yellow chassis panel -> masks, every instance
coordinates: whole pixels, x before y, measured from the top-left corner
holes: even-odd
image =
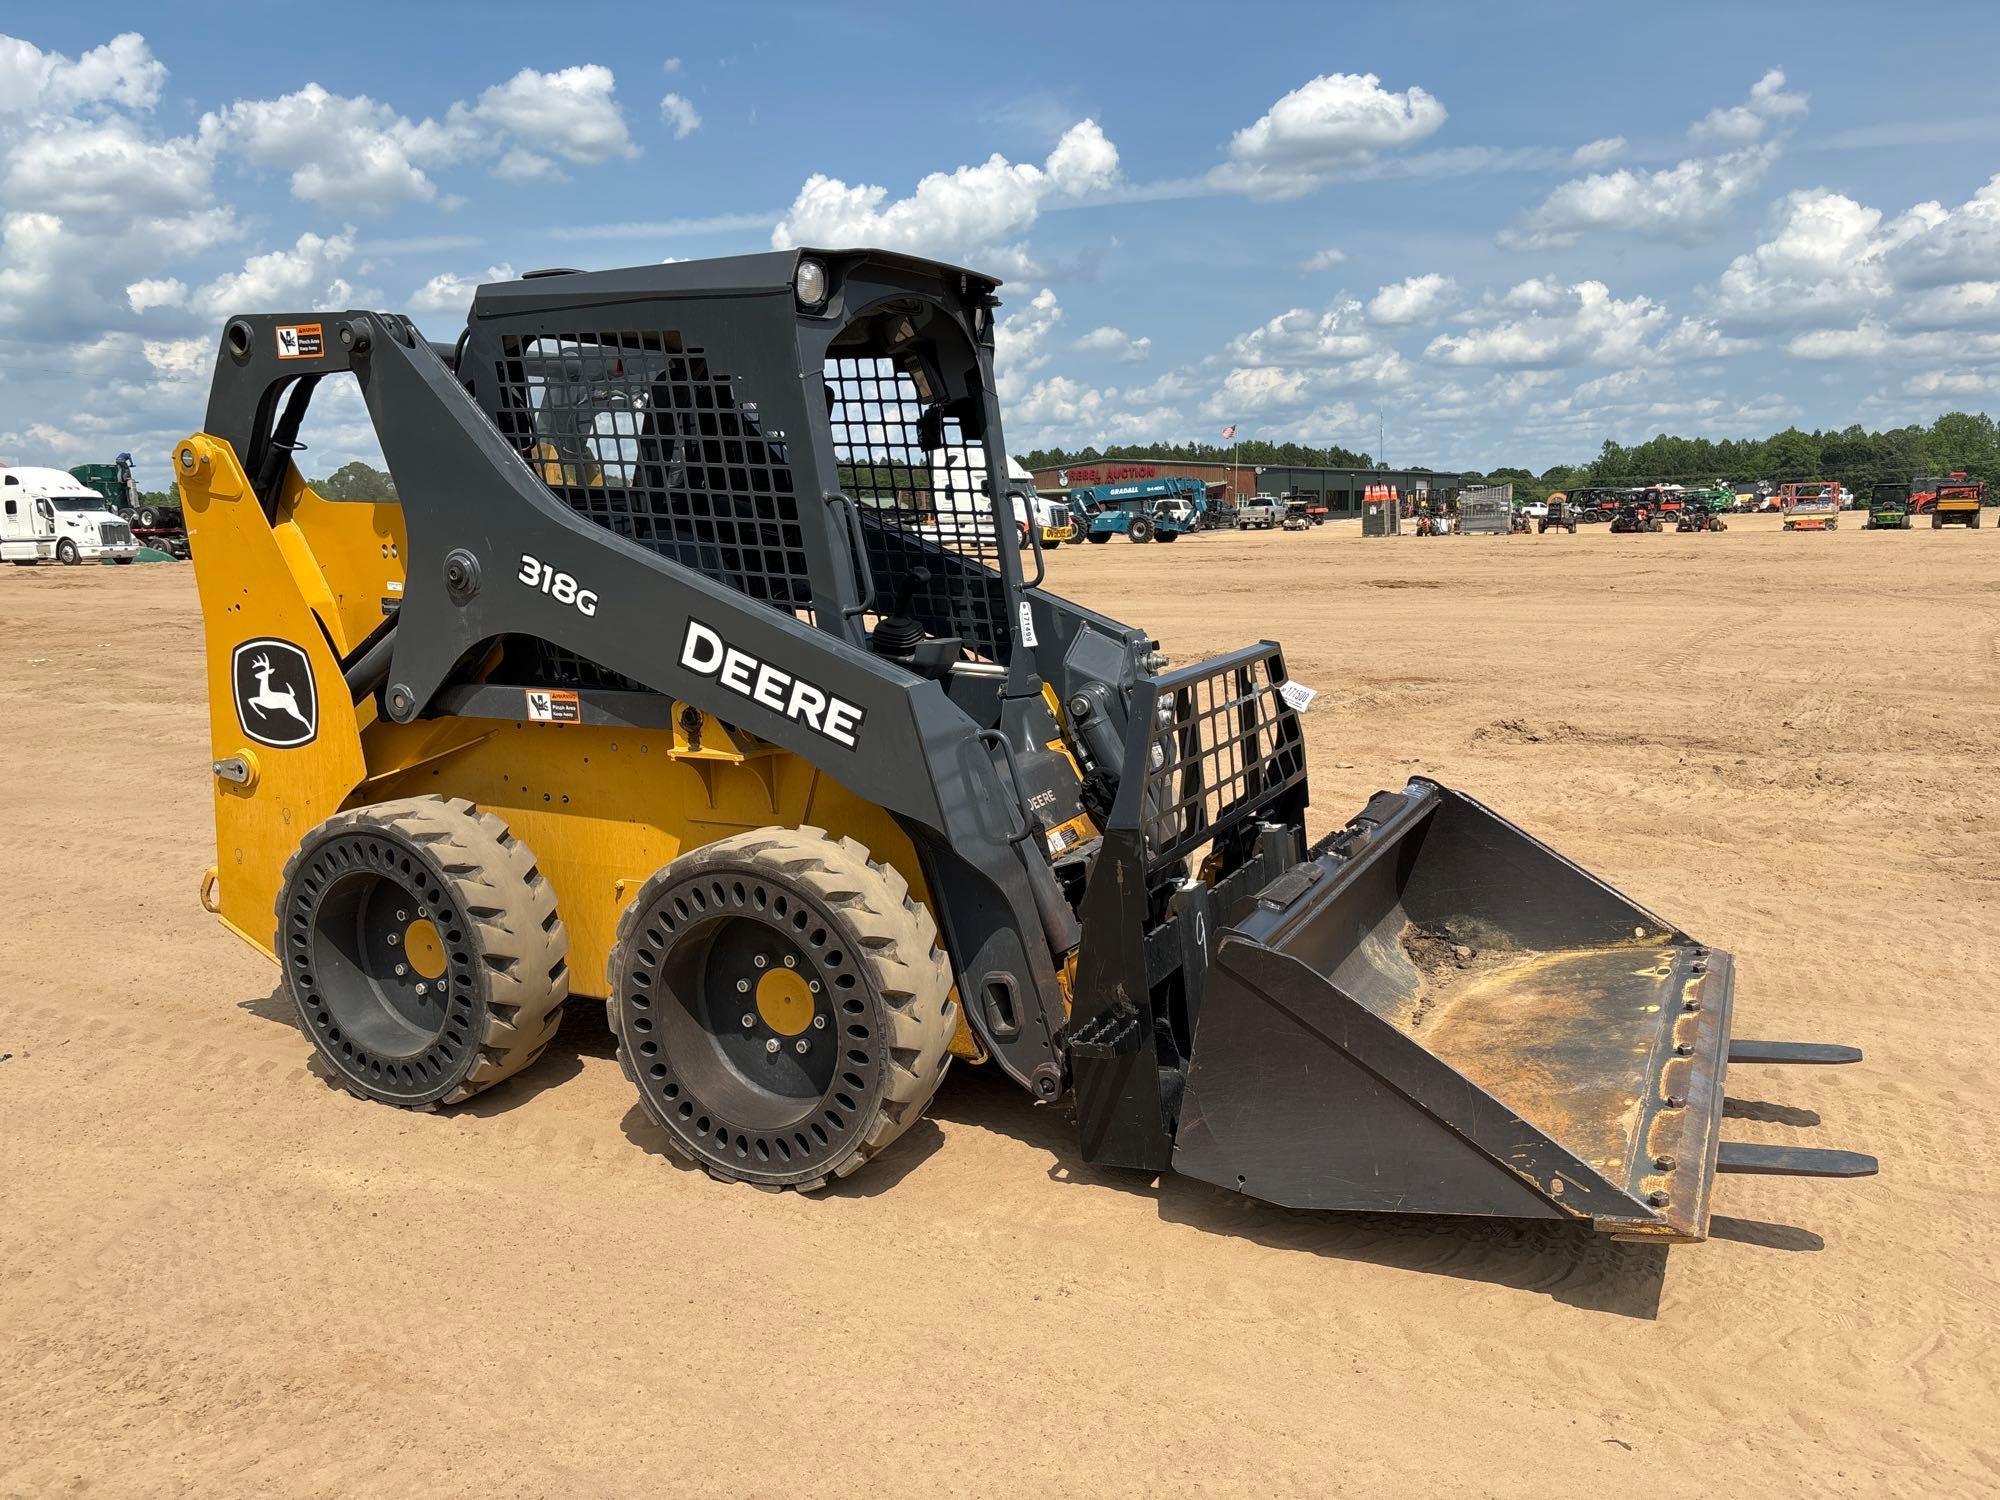
[[[339,665],[381,620],[381,600],[401,592],[405,546],[400,507],[325,501],[289,471],[273,523],[267,520],[233,451],[223,442],[198,434],[178,446],[175,457],[203,609],[214,759],[242,758],[251,773],[244,784],[215,779],[217,865],[204,897],[231,931],[273,957],[276,901],[285,864],[311,829],[338,811],[424,793],[466,798],[496,813],[528,845],[552,885],[568,931],[573,990],[603,996],[618,918],[650,875],[682,854],[727,836],[770,826],[817,826],[835,837],[852,837],[904,876],[916,901],[931,903],[916,849],[892,817],[803,761],[693,710],[677,713],[673,729],[635,730],[598,725],[456,718],[399,724],[377,717],[372,697],[353,702]],[[237,645],[264,635],[294,642],[309,655],[319,707],[317,737],[303,748],[275,749],[249,743],[236,719],[233,656]],[[983,1060],[962,1011],[953,1052]]]

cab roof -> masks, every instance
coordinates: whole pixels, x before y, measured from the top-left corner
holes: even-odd
[[[472,306],[472,318],[513,315],[548,308],[670,297],[727,296],[778,292],[790,289],[799,262],[803,257],[846,266],[867,265],[887,269],[906,277],[958,285],[971,300],[989,299],[1002,282],[978,271],[896,252],[864,247],[837,249],[801,247],[743,255],[649,264],[629,268],[595,271],[560,269],[532,272],[516,280],[483,284],[477,288]]]

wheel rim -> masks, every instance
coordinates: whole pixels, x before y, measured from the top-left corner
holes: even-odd
[[[663,888],[637,921],[620,981],[618,1024],[650,1113],[702,1160],[763,1179],[804,1181],[825,1175],[860,1139],[872,1119],[882,1087],[879,1020],[861,958],[829,911],[764,871],[705,871]]]
[[[330,838],[304,857],[285,916],[286,973],[303,1019],[331,1065],[380,1095],[411,1100],[442,1096],[456,1086],[473,1061],[477,1026],[473,1012],[475,950],[464,915],[420,855],[392,839],[360,834]]]

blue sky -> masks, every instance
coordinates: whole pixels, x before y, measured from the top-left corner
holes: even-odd
[[[131,447],[148,482],[164,482],[166,448],[199,423],[218,326],[227,310],[361,305],[406,311],[447,337],[479,278],[553,264],[599,267],[806,243],[875,241],[993,269],[1007,277],[1000,369],[1011,447],[1207,437],[1234,420],[1243,434],[1374,449],[1379,420],[1396,463],[1546,466],[1657,432],[1752,436],[1786,425],[1880,427],[2000,402],[2000,111],[1983,69],[2000,51],[2000,7],[1472,5],[820,6],[209,5],[6,8],[0,36],[0,461],[77,463]],[[369,448],[357,405],[323,412],[313,471]]]

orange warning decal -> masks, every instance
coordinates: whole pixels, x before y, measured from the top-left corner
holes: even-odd
[[[578,693],[570,690],[546,689],[527,689],[525,695],[528,719],[533,722],[576,724],[581,722],[581,707]]]
[[[281,325],[276,328],[277,356],[281,359],[318,358],[324,354],[323,332],[321,323],[298,325]]]

